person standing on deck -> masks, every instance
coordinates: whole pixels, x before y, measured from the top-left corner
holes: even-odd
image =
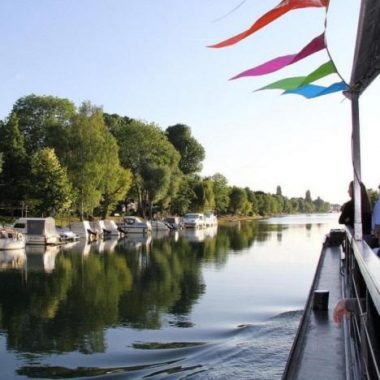
[[[362,225],[363,235],[371,235],[371,220],[372,216],[370,200],[366,189],[363,183],[361,181],[360,185],[361,191]],[[341,210],[341,214],[339,218],[339,223],[354,228],[354,215],[355,211],[354,200],[354,184],[352,180],[349,185],[348,192],[351,199],[342,206]]]

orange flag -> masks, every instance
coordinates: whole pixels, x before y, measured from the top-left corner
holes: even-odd
[[[212,48],[217,48],[226,47],[234,44],[249,36],[289,11],[295,9],[311,7],[327,7],[330,0],[283,0],[274,8],[266,13],[261,17],[247,30],[217,44],[212,45],[208,46]]]

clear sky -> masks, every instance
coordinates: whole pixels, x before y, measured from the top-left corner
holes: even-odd
[[[252,92],[259,87],[285,77],[306,75],[329,59],[325,50],[280,71],[260,77],[227,81],[231,76],[278,56],[296,53],[312,39],[323,32],[324,10],[312,8],[293,11],[236,45],[222,49],[211,49],[206,47],[247,29],[256,19],[278,4],[277,0],[226,0],[0,0],[0,84],[0,119],[6,118],[17,99],[30,94],[57,96],[70,99],[78,106],[86,100],[103,107],[104,111],[156,123],[163,129],[178,122],[190,126],[194,137],[203,145],[207,152],[202,175],[224,174],[230,184],[273,193],[279,184],[285,196],[304,196],[307,189],[311,191],[312,198],[319,196],[327,201],[342,203],[347,199],[347,186],[352,177],[351,154],[351,117],[350,102],[340,93],[309,100],[296,95],[281,96],[278,90]],[[327,44],[339,71],[348,83],[350,76],[359,0],[331,0],[327,28]],[[360,99],[361,119],[362,178],[367,187],[375,189],[380,182],[379,167],[380,133],[379,122],[380,104],[378,96],[380,85],[378,78]],[[340,80],[335,74],[318,83],[329,85]]]

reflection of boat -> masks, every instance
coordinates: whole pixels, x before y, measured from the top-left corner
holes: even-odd
[[[81,255],[86,256],[90,253],[92,243],[90,243],[85,239],[81,239],[78,241],[74,242],[65,244],[62,246],[62,250],[66,252],[81,254]]]
[[[143,247],[149,249],[149,244],[151,243],[152,237],[149,235],[133,235],[135,236],[130,236],[123,238],[118,241],[118,246],[127,250],[137,250]]]
[[[151,223],[140,218],[135,216],[126,216],[128,217],[124,217],[123,221],[120,225],[120,230],[128,234],[132,233],[132,234],[136,233],[137,234],[147,234],[151,232],[152,228]]]
[[[184,226],[190,228],[203,228],[205,224],[204,223],[204,215],[201,213],[188,213],[184,215],[183,220]]]
[[[119,239],[120,238],[114,237],[107,239],[104,240],[104,252],[109,253],[115,252],[114,251],[118,243]]]
[[[0,228],[0,250],[2,250],[23,249],[25,246],[25,239],[24,235],[20,232],[12,228],[6,227],[2,228]]]
[[[54,218],[50,217],[45,218],[21,218],[17,219],[13,227],[20,232],[25,235],[26,239],[26,244],[51,245],[60,244],[61,240],[60,236],[57,231]]]
[[[25,249],[14,249],[10,250],[4,250],[0,251],[0,268],[3,269],[7,269],[11,268],[16,269],[20,269],[24,267],[26,259]]]
[[[217,232],[217,226],[213,226],[215,227],[202,228],[202,229],[197,228],[193,229],[186,229],[180,234],[182,235],[188,240],[194,242],[201,242],[208,238],[213,238],[216,236]]]
[[[36,245],[26,246],[27,268],[28,271],[47,272],[52,272],[55,268],[55,259],[57,255],[60,251],[60,246],[48,246]]]
[[[92,243],[91,246],[94,250],[95,252],[100,253],[112,253],[115,249],[119,240],[119,238],[115,237],[107,239],[102,239]]]

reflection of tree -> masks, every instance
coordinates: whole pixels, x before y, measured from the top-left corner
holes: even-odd
[[[78,350],[82,352],[104,351],[104,345],[103,330],[105,326],[110,325],[118,320],[118,302],[120,295],[131,287],[132,277],[124,259],[119,256],[107,256],[103,258],[97,255],[89,256],[83,264],[79,256],[65,256],[61,255],[57,257],[56,270],[51,274],[32,272],[28,274],[27,284],[23,284],[19,276],[9,273],[1,273],[0,288],[0,302],[2,309],[2,315],[1,328],[7,330],[9,348],[25,351],[41,352],[50,351],[67,351]]]
[[[85,257],[75,252],[70,253],[66,251],[56,256],[55,270],[51,273],[27,272],[27,282],[20,272],[6,271],[0,273],[0,329],[7,331],[8,347],[15,350],[29,352],[68,352],[77,350],[83,353],[100,352],[105,350],[104,331],[111,326],[123,325],[135,328],[153,329],[162,327],[163,316],[169,315],[168,323],[181,327],[192,326],[189,316],[193,306],[205,291],[205,285],[202,278],[202,263],[224,266],[232,249],[235,254],[253,245],[255,241],[263,241],[271,237],[271,232],[280,231],[282,227],[276,227],[263,223],[241,223],[240,228],[220,227],[216,236],[206,238],[202,241],[188,241],[185,236],[180,236],[178,240],[170,239],[154,240],[149,249],[143,246],[135,250],[126,250],[122,244],[117,246],[114,253],[104,255],[94,252]]]
[[[199,261],[188,242],[181,239],[177,243],[165,240],[159,240],[154,242],[154,247],[150,259],[149,264],[144,271],[133,271],[137,274],[134,279],[133,289],[122,297],[120,304],[120,313],[124,322],[138,328],[159,328],[161,325],[161,315],[163,312],[180,313],[189,313],[194,302],[204,292],[204,286],[201,279],[201,274]],[[135,265],[139,260],[134,260]],[[129,261],[132,269],[133,264]]]

